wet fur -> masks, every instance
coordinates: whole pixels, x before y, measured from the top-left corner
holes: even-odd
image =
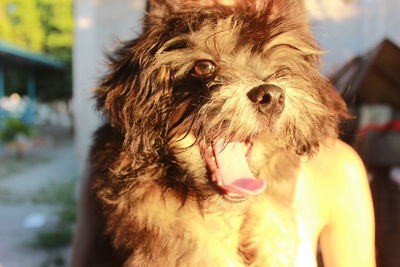
[[[296,253],[297,241],[296,224],[290,203],[301,158],[314,156],[323,141],[337,135],[337,125],[341,116],[346,116],[344,103],[328,82],[317,70],[320,50],[314,41],[304,17],[296,5],[290,1],[283,7],[271,1],[263,6],[257,1],[242,1],[233,7],[214,6],[205,8],[180,6],[179,11],[159,0],[150,2],[157,7],[146,18],[146,31],[138,39],[125,43],[110,59],[109,71],[96,91],[97,105],[109,122],[97,131],[91,154],[91,177],[106,219],[106,233],[111,236],[114,249],[119,250],[126,266],[292,266]],[[198,147],[209,143],[215,134],[227,140],[255,140],[250,166],[258,178],[268,180],[268,189],[264,194],[240,203],[228,201],[217,187],[212,183]],[[282,87],[286,96],[284,112],[278,117],[262,114],[252,106],[246,95],[249,90],[263,83],[273,84]],[[189,74],[198,59],[209,59],[217,62],[218,72],[214,78],[206,81],[193,78]]]

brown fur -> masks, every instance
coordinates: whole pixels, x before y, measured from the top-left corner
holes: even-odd
[[[260,1],[240,1],[232,7],[214,5],[204,8],[194,5],[169,5],[161,0],[153,0],[149,8],[144,33],[137,39],[126,43],[110,59],[110,70],[96,91],[97,105],[110,123],[98,131],[91,154],[91,176],[105,215],[107,234],[111,236],[114,249],[121,251],[126,266],[291,266],[296,253],[297,238],[296,227],[290,204],[301,157],[311,156],[318,151],[319,144],[328,138],[336,136],[339,117],[346,115],[344,103],[328,82],[317,70],[320,51],[312,37],[300,4],[293,1],[269,1],[263,6]],[[231,202],[210,180],[199,146],[209,144],[215,134],[226,140],[254,140],[254,148],[251,157],[250,167],[257,178],[268,180],[268,190],[261,195],[239,202]],[[274,84],[284,90],[286,96],[284,112],[278,117],[261,113],[252,107],[246,95],[249,90],[263,83]],[[209,80],[199,80],[188,75],[196,61],[202,59],[217,61],[217,74]]]

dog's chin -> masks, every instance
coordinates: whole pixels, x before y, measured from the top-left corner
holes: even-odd
[[[177,139],[176,143],[181,149],[181,153],[178,154],[179,159],[185,162],[188,170],[196,176],[200,175],[205,176],[219,194],[220,194],[227,200],[233,202],[241,202],[246,200],[250,197],[258,195],[265,191],[266,187],[266,181],[257,178],[253,172],[250,166],[254,166],[252,159],[252,153],[254,145],[254,141],[250,139],[243,141],[232,141],[228,142],[221,138],[215,138],[208,143],[203,142],[195,143],[195,137],[190,134],[182,138]],[[199,168],[204,170],[199,172]]]

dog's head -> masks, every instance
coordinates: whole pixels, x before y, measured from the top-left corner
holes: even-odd
[[[146,18],[145,33],[135,40],[125,43],[111,59],[110,71],[96,92],[98,107],[103,110],[110,123],[124,135],[126,148],[134,154],[136,164],[146,165],[162,159],[171,147],[182,147],[182,142],[191,147],[195,146],[201,153],[203,169],[207,169],[211,179],[225,191],[243,194],[256,194],[265,188],[264,182],[254,177],[249,169],[247,161],[257,139],[261,136],[268,136],[268,140],[285,153],[312,154],[324,139],[336,136],[339,117],[345,114],[345,105],[326,79],[317,71],[320,50],[312,37],[302,7],[294,1],[251,1],[239,0],[234,6],[213,5],[202,7],[193,5],[169,6],[161,0],[156,0]]]

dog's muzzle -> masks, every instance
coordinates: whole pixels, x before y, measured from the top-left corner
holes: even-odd
[[[259,111],[265,114],[274,115],[279,115],[284,110],[285,102],[285,96],[283,90],[279,87],[275,85],[269,84],[262,84],[250,90],[247,95],[250,100],[256,107]]]

